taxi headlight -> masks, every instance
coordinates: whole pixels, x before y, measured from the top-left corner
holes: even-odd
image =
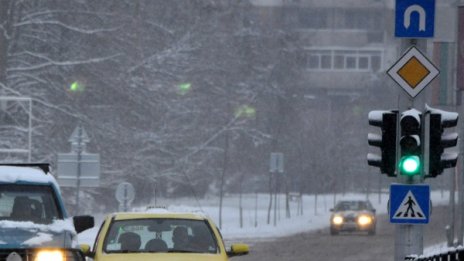
[[[60,250],[39,250],[35,256],[34,261],[66,261],[64,252]]]
[[[343,217],[341,216],[337,216],[339,215],[335,216],[332,218],[332,223],[336,225],[339,225],[343,223]]]
[[[371,217],[367,215],[361,215],[360,217],[359,215],[357,222],[358,220],[358,224],[362,226],[371,224],[372,222],[372,217]]]

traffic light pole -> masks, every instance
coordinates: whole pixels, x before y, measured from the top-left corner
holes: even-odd
[[[423,225],[403,224],[395,224],[395,261],[403,261],[406,256],[414,254],[419,255],[423,253]],[[426,54],[426,40],[408,39],[403,39],[401,42],[401,52],[405,51],[414,45]],[[401,184],[418,184],[423,183],[423,173],[420,175],[406,176],[400,175],[398,170],[397,182]],[[398,104],[399,110],[402,111],[414,106],[415,99],[409,99],[409,104]],[[398,149],[397,157],[397,161],[399,163],[400,153]],[[401,93],[399,94],[399,102],[401,97],[407,97]],[[425,96],[422,93],[421,97]],[[424,168],[421,168],[422,173]]]
[[[395,261],[402,261],[406,256],[410,255],[415,254],[419,255],[423,253],[423,225],[411,224],[396,224],[395,229]],[[420,167],[420,173],[417,175],[401,175],[402,169],[397,169],[397,182],[401,184],[419,184],[423,183],[424,175],[424,165],[429,165],[424,161],[427,161],[425,156],[422,156]],[[397,162],[401,162],[401,145],[397,153],[398,158]],[[420,124],[424,124],[424,114],[421,114],[420,118]],[[421,132],[422,132],[420,136],[424,137],[424,128],[420,126]],[[420,146],[422,151],[419,154],[423,155],[424,146]],[[401,134],[402,126],[398,129],[400,130],[399,134]],[[401,138],[401,135],[396,135],[400,138]],[[423,143],[423,140],[419,141]]]

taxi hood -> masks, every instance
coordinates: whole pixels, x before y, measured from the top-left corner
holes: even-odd
[[[105,261],[125,261],[129,260],[134,261],[159,260],[180,261],[196,261],[200,260],[205,261],[228,261],[227,257],[225,255],[217,254],[210,254],[188,253],[132,253],[118,254],[105,254],[98,257],[98,260]]]

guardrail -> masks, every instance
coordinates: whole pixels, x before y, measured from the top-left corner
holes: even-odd
[[[404,260],[411,261],[464,261],[464,249],[455,249],[457,250],[453,250],[437,254],[430,256],[419,256],[421,257],[415,256],[407,256]]]

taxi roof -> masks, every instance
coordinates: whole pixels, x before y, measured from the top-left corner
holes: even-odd
[[[186,219],[201,220],[210,219],[206,215],[198,213],[191,213],[175,212],[162,209],[157,209],[154,211],[151,209],[144,212],[122,212],[111,214],[115,220],[137,219],[152,218],[167,218]]]

